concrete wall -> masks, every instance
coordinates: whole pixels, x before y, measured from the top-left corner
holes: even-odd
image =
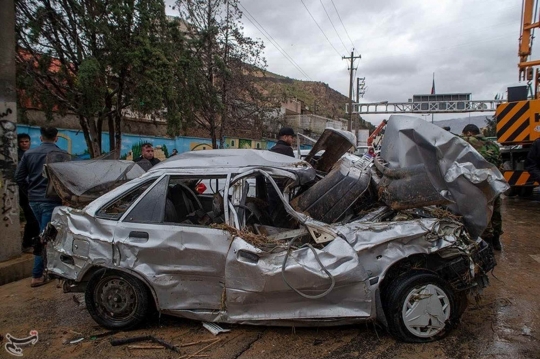
[[[81,126],[80,126],[78,118],[72,114],[61,115],[54,113],[52,121],[48,121],[43,111],[32,109],[26,109],[19,122],[21,124],[25,124],[31,126],[50,126],[58,128],[67,129],[80,130]],[[142,119],[126,118],[122,122],[122,131],[125,133],[144,133],[150,136],[156,136],[163,137],[167,136],[167,126],[166,122],[160,121],[154,121]],[[108,125],[105,121],[104,124],[103,131],[108,132]]]
[[[323,132],[325,128],[330,127],[343,130],[346,130],[347,126],[346,122],[339,120],[334,120],[324,117],[316,115],[292,115],[288,116],[285,116],[285,122],[299,132],[310,133],[314,136],[318,136]]]

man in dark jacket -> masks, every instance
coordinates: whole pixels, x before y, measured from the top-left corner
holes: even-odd
[[[536,181],[536,182],[540,183],[540,138],[533,143],[527,156],[526,163],[526,169],[531,176],[532,180]]]
[[[292,147],[292,145],[296,136],[293,129],[289,127],[284,127],[279,130],[278,136],[278,141],[275,146],[270,149],[270,151],[278,153],[292,157],[294,157],[294,153]]]
[[[294,153],[292,147],[292,145],[296,136],[293,129],[289,127],[282,127],[278,134],[278,142],[269,151],[292,157],[294,157]],[[280,225],[287,215],[281,213],[284,212],[284,208],[280,198],[274,187],[269,183],[267,183],[267,188],[269,209],[269,213],[273,220],[275,225]],[[276,183],[282,193],[285,187],[285,180],[278,178]]]
[[[29,201],[29,204],[42,231],[51,219],[52,213],[55,207],[61,205],[61,200],[57,197],[47,197],[46,192],[48,181],[42,174],[48,155],[52,152],[64,152],[56,145],[58,130],[52,127],[41,127],[41,145],[25,152],[18,166],[16,174],[16,180],[22,193],[26,193]],[[34,269],[33,267],[31,287],[36,287],[46,283],[46,279],[44,275],[44,265],[42,255],[35,252]]]
[[[36,219],[31,208],[30,208],[27,194],[20,190],[19,191],[19,204],[23,212],[26,223],[24,229],[22,241],[22,247],[24,252],[33,252],[32,243],[32,238],[38,236],[40,231],[39,224]],[[18,149],[18,161],[20,162],[25,152],[30,149],[31,143],[31,139],[29,135],[25,133],[21,133],[17,135]]]
[[[154,150],[152,144],[148,143],[144,143],[141,147],[141,156],[134,160],[134,162],[137,162],[143,169],[147,171],[152,167],[158,163],[160,162],[160,160],[154,157]]]

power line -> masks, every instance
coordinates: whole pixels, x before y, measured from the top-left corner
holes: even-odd
[[[293,66],[300,72],[303,76],[311,81],[314,81],[310,77],[292,58],[277,42],[264,28],[248,10],[240,3],[239,4],[242,8],[253,20],[253,21],[248,17],[246,17],[265,37]]]
[[[315,19],[303,1],[304,0],[300,0],[311,17],[316,24],[327,40],[328,42],[332,47],[338,55],[339,56],[341,56],[337,50],[332,44],[324,32]]]
[[[335,5],[333,0],[331,0],[333,6],[343,27],[346,33],[348,38],[350,41],[353,48],[355,47],[354,44],[351,39],[341,18],[337,9]]]
[[[329,20],[337,35],[343,46],[345,50],[345,51],[349,51],[348,50],[345,45],[333,23],[322,1],[323,0],[320,0],[320,2]]]

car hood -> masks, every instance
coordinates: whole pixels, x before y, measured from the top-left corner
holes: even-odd
[[[437,203],[446,202],[449,209],[454,213],[461,216],[471,236],[476,237],[480,235],[486,227],[491,217],[492,209],[492,204],[495,198],[510,187],[497,167],[487,161],[470,145],[459,137],[437,126],[418,118],[398,115],[390,116],[385,131],[381,149],[380,156],[386,163],[386,168],[399,170],[415,168],[414,174],[422,173],[420,177],[426,180],[419,182],[409,181],[405,185],[409,192],[420,194],[430,192],[433,197],[439,196]],[[426,186],[426,181],[432,187]]]

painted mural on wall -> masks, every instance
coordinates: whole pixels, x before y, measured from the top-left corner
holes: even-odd
[[[17,162],[16,124],[10,120],[17,116],[12,107],[16,110],[15,103],[5,103],[0,108],[0,168],[1,172],[0,179],[0,192],[2,193],[1,206],[1,210],[2,224],[6,227],[13,225],[18,225],[18,218],[19,214],[18,203],[18,188],[15,181],[15,174]]]
[[[275,143],[274,141],[261,141],[249,139],[237,138],[226,138],[225,143],[225,148],[244,149],[265,149],[273,147]]]
[[[167,159],[175,148],[179,154],[180,153],[191,151],[206,150],[212,149],[211,139],[192,137],[178,137],[172,138],[148,136],[144,136],[132,134],[122,134],[122,147],[120,157],[121,159],[132,160],[140,156],[141,152],[141,144],[146,143],[153,144],[155,157],[161,160]],[[90,158],[82,131],[63,129],[59,129],[57,146],[80,159],[86,159]],[[239,138],[225,138],[225,148],[256,149],[270,149],[276,144],[276,140],[255,140]],[[31,138],[31,148],[37,147],[40,143],[40,127],[18,124],[17,127],[17,133],[27,133]],[[102,137],[103,149],[104,153],[109,152],[109,133],[103,133]],[[306,146],[302,145],[301,149],[308,149],[312,146]]]
[[[192,137],[177,137],[173,138],[145,136],[130,134],[122,134],[122,141],[121,158],[130,160],[140,156],[140,145],[147,142],[152,144],[155,150],[155,156],[160,159],[168,158],[174,148],[179,153],[198,150],[207,150],[212,149],[211,139]],[[81,159],[88,159],[89,155],[83,133],[80,131],[65,129],[59,129],[59,132],[57,145],[71,154]],[[273,147],[276,142],[271,140],[265,141],[260,141],[248,139],[232,138],[225,138],[225,148],[242,148],[265,149]],[[40,128],[36,126],[32,126],[21,124],[17,126],[17,133],[27,133],[31,138],[32,148],[37,147],[40,143]],[[109,136],[107,132],[102,134],[103,152],[109,152]]]
[[[210,141],[206,142],[191,142],[190,145],[190,151],[208,150],[212,149],[212,145]]]

